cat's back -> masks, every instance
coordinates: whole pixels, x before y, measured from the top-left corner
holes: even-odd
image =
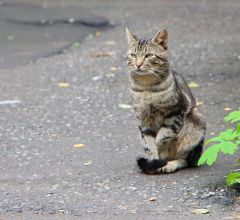
[[[173,76],[176,84],[180,91],[187,100],[186,100],[189,104],[192,107],[196,107],[196,102],[192,93],[186,81],[183,76],[179,73],[173,70],[172,73]]]

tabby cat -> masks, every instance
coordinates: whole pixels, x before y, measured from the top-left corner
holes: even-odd
[[[144,148],[147,158],[142,157],[137,159],[138,166],[145,174],[171,173],[188,166],[195,166],[202,152],[206,128],[205,122],[202,116],[199,112],[194,98],[189,88],[181,75],[175,71],[171,70],[168,59],[168,34],[166,30],[160,30],[153,38],[149,39],[139,38],[126,29],[127,38],[129,47],[127,53],[127,62],[130,72],[129,76],[130,80],[130,88],[133,99],[133,105],[135,113],[140,122],[139,128],[145,143]]]

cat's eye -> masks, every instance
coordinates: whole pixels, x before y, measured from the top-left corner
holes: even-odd
[[[147,54],[146,53],[145,58],[151,58],[155,55],[153,54]]]
[[[137,57],[136,54],[130,53],[132,54],[128,54],[133,58],[136,58]]]

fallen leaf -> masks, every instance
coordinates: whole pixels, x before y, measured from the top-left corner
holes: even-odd
[[[92,78],[93,81],[97,81],[103,78],[103,76],[99,75],[100,76],[96,76]]]
[[[105,44],[108,45],[113,45],[117,43],[114,41],[106,41]]]
[[[198,83],[194,82],[190,82],[189,84],[188,82],[188,86],[191,88],[198,88],[200,85]]]
[[[225,107],[224,110],[227,111],[231,111],[232,109],[228,107]]]
[[[70,84],[65,82],[60,82],[62,83],[58,83],[58,86],[62,88],[65,88],[70,86]]]
[[[94,37],[95,36],[91,33],[89,33],[87,37],[89,39],[93,39]]]
[[[109,68],[112,70],[110,71],[117,71],[117,69],[118,68],[114,67]]]
[[[9,35],[7,38],[7,40],[11,41],[14,40],[14,36],[13,35]]]
[[[97,37],[101,35],[101,32],[99,31],[98,30],[95,34]]]
[[[209,210],[207,209],[195,209],[191,210],[192,213],[197,214],[205,214],[209,213]]]
[[[152,197],[147,200],[149,201],[156,201],[158,199],[156,197]]]
[[[78,144],[74,144],[75,149],[76,148],[80,148],[85,147],[85,145],[80,143]]]
[[[87,210],[88,213],[97,213],[97,211],[95,210]]]
[[[88,161],[86,162],[82,165],[87,166],[92,164],[92,161]]]
[[[132,106],[127,104],[122,104],[124,103],[118,105],[118,106],[123,109],[128,109],[132,108]]]
[[[93,52],[89,54],[89,57],[92,58],[104,57],[113,56],[114,54],[114,52],[109,51],[107,52]]]
[[[0,105],[7,105],[18,104],[22,102],[19,100],[3,100],[5,101],[0,101]]]
[[[81,47],[80,46],[80,43],[79,42],[75,42],[74,44],[73,42],[73,46],[77,48]]]
[[[234,220],[240,219],[240,216],[225,216],[227,217],[223,217],[223,219],[227,219]]]

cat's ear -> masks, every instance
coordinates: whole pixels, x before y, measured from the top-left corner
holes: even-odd
[[[168,34],[166,30],[161,30],[152,38],[152,42],[153,42],[162,46],[163,46],[163,47],[166,51],[168,48]]]
[[[126,26],[126,33],[128,44],[130,44],[130,43],[138,41],[138,40],[137,36],[130,32],[128,28]]]

